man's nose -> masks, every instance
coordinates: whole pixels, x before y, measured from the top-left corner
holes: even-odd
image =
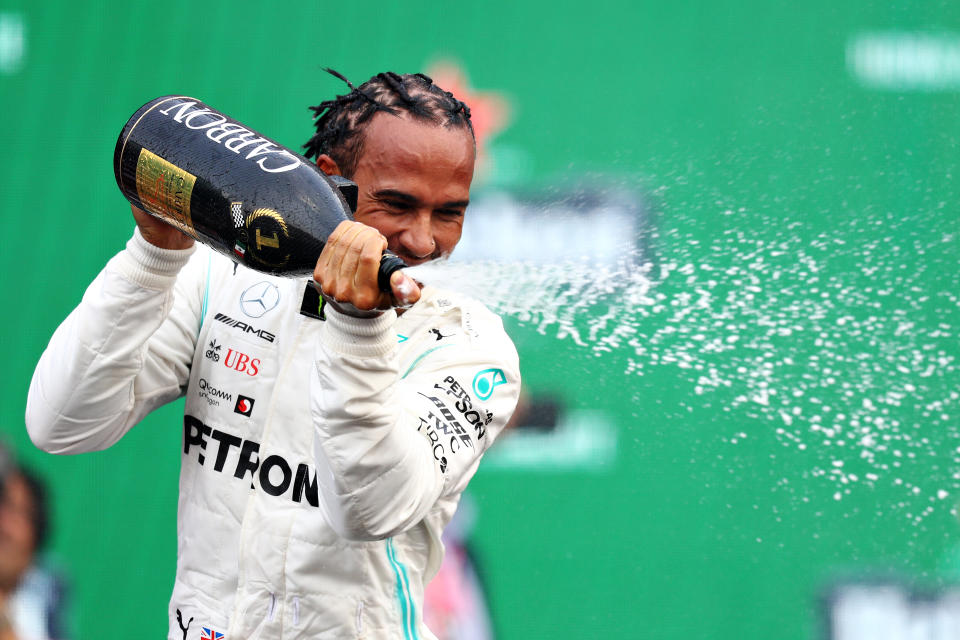
[[[432,222],[430,214],[419,214],[413,218],[400,237],[400,241],[406,251],[416,257],[425,258],[432,254],[435,248],[435,241],[433,235]]]

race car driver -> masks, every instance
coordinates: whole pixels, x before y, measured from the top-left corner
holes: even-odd
[[[394,300],[377,290],[376,266],[385,247],[413,265],[447,255],[459,241],[474,167],[475,145],[467,107],[424,76],[384,73],[315,108],[317,133],[305,146],[321,170],[353,179],[361,188],[355,221],[342,223],[330,237],[313,273],[328,303],[321,309],[307,299],[305,281],[267,276],[238,266],[135,208],[136,231],[124,250],[112,258],[53,336],[36,369],[28,397],[27,426],[34,443],[51,453],[70,454],[109,448],[154,408],[185,395],[178,511],[178,561],[169,610],[169,640],[231,638],[432,638],[422,621],[423,590],[443,558],[440,535],[483,454],[509,419],[521,388],[517,354],[499,319],[477,302],[450,291],[422,288],[400,271],[392,277],[393,297],[413,305],[400,315],[390,307]]]

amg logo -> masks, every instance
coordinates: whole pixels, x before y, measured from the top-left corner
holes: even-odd
[[[236,320],[222,313],[215,314],[215,320],[222,322],[232,327],[237,328],[246,333],[252,333],[264,340],[268,342],[273,343],[275,339],[275,335],[265,330],[255,328],[243,321]]]

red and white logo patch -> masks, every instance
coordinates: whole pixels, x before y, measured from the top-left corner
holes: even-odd
[[[239,414],[249,417],[252,412],[255,400],[251,398],[241,395],[239,395],[235,405],[234,411]]]

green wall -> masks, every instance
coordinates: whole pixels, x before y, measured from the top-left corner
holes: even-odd
[[[110,169],[114,142],[126,118],[146,100],[168,93],[192,94],[292,147],[310,137],[309,106],[343,89],[320,69],[334,67],[356,81],[382,70],[418,71],[442,59],[460,64],[476,91],[498,93],[510,102],[510,124],[489,143],[492,168],[476,192],[558,190],[588,178],[629,190],[650,208],[653,232],[646,238],[658,266],[650,301],[629,304],[623,287],[572,321],[586,330],[601,307],[615,310],[613,323],[630,331],[608,349],[558,336],[559,328],[508,317],[531,393],[559,393],[569,412],[590,412],[616,429],[616,454],[600,466],[490,465],[470,485],[479,510],[473,538],[501,638],[808,639],[823,635],[817,600],[834,580],[849,575],[889,575],[931,587],[956,577],[960,483],[958,210],[957,203],[960,10],[949,2],[741,2],[591,3],[571,8],[549,2],[347,4],[227,2],[0,2],[0,152],[5,375],[0,410],[4,438],[50,481],[56,500],[52,554],[73,576],[77,637],[118,638],[134,629],[161,636],[174,565],[180,404],[153,414],[111,451],[61,459],[34,450],[22,428],[25,395],[34,364],[54,328],[77,302],[87,284],[130,234],[133,226]],[[865,62],[856,56],[864,37],[888,47]]]

